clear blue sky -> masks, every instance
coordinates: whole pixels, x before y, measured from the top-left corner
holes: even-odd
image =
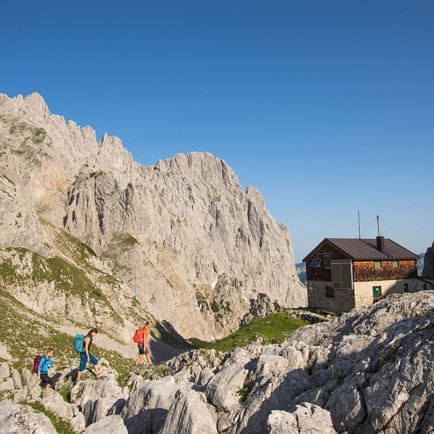
[[[362,213],[362,236],[375,236],[375,215],[381,214],[384,233],[418,253],[425,250],[434,237],[434,2],[401,0],[329,1],[186,0],[168,1],[32,1],[3,1],[1,15],[0,91],[11,95],[41,92],[53,112],[95,128],[99,137],[104,131],[119,136],[140,163],[150,164],[179,152],[209,151],[226,160],[235,170],[244,186],[253,185],[260,189],[272,214],[289,227],[295,242],[297,259],[301,258],[325,236],[345,237],[357,235],[357,208]]]

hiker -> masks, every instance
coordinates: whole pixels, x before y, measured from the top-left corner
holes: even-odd
[[[148,321],[143,328],[137,329],[133,338],[134,342],[136,342],[138,346],[138,350],[139,354],[135,360],[135,364],[138,365],[142,360],[145,355],[146,360],[149,365],[153,364],[152,356],[151,352],[149,348],[149,331],[153,324],[151,321]]]
[[[42,357],[40,357],[39,362],[36,362],[37,364],[36,368],[38,381],[40,381],[42,386],[47,389],[54,386],[54,379],[48,375],[48,371],[51,366],[54,366],[53,362],[51,358],[53,355],[54,349],[50,347],[51,348],[47,348],[47,349]]]
[[[80,379],[81,373],[85,370],[88,363],[92,363],[95,367],[95,371],[97,378],[99,375],[98,361],[91,352],[91,347],[93,338],[97,335],[98,331],[95,327],[88,332],[86,336],[80,335],[76,335],[74,338],[74,350],[80,354],[80,363],[76,378],[77,383]]]

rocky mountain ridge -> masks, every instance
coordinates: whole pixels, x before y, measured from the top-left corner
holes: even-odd
[[[224,161],[206,153],[181,154],[147,167],[137,164],[118,138],[105,135],[97,142],[95,132],[89,127],[81,128],[73,122],[51,113],[40,95],[32,94],[26,97],[11,98],[0,94],[0,245],[9,248],[24,248],[45,258],[60,257],[81,269],[90,267],[78,257],[72,258],[56,240],[56,230],[76,239],[92,252],[99,267],[130,290],[151,316],[169,321],[183,336],[210,339],[221,337],[238,328],[241,319],[248,313],[253,300],[263,293],[273,302],[289,307],[306,305],[306,293],[297,276],[291,242],[286,228],[276,223],[266,209],[260,193],[253,188],[242,189],[236,176]],[[90,273],[86,276],[92,283],[94,278]],[[33,300],[28,307],[36,306]]]

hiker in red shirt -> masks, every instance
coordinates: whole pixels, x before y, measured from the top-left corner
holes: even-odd
[[[139,354],[136,359],[134,364],[138,365],[141,362],[144,356],[146,356],[146,360],[150,366],[153,364],[152,356],[151,352],[149,348],[149,331],[153,324],[151,321],[148,321],[143,328],[137,329],[133,338],[134,342],[137,342]]]

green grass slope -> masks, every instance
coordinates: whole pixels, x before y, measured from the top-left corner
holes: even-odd
[[[189,340],[192,345],[197,348],[212,349],[225,352],[230,351],[237,347],[242,347],[247,345],[259,337],[263,343],[280,343],[285,339],[286,335],[301,327],[310,324],[307,321],[294,317],[290,311],[282,311],[266,317],[258,319],[241,328],[227,337],[211,342],[206,342],[193,338]]]

